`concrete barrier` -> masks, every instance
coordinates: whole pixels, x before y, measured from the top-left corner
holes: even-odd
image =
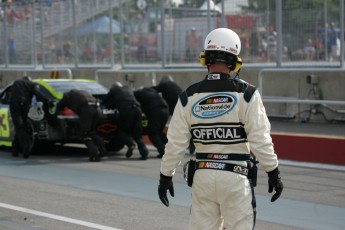
[[[240,73],[240,77],[244,80],[254,85],[258,86],[263,98],[267,113],[271,117],[306,122],[312,121],[319,122],[345,122],[345,69],[337,69],[333,68],[323,69],[287,69],[271,68],[267,69],[257,68],[249,68],[243,67]],[[177,84],[184,88],[195,82],[202,80],[207,73],[207,68],[201,68],[157,69],[144,68],[138,69],[62,69],[58,69],[60,78],[79,78],[94,79],[109,88],[115,81],[119,81],[124,84],[136,88],[143,86],[152,86],[159,82],[160,78],[164,75],[168,74],[172,76]],[[22,69],[14,70],[0,69],[0,88],[14,80],[21,77],[25,73],[35,78],[48,78],[53,69],[47,70]],[[321,100],[310,103],[300,100]],[[330,103],[330,101],[335,101],[338,103]]]
[[[338,123],[344,127],[345,115],[345,106],[341,103],[345,101],[345,70],[319,70],[315,69],[307,70],[294,70],[288,69],[284,70],[274,69],[267,70],[248,68],[243,68],[240,75],[243,80],[260,87],[259,89],[263,96],[265,105],[268,115],[274,118],[285,119],[289,119],[293,122],[305,122]],[[284,159],[296,161],[345,165],[344,151],[345,141],[345,136],[334,137],[315,135],[302,135],[290,133],[272,133],[273,142],[280,159]],[[124,84],[136,88],[143,86],[151,86],[157,84],[163,75],[168,74],[172,76],[177,84],[184,88],[195,82],[202,80],[207,73],[206,69],[147,69],[125,70],[112,70],[72,69],[71,72],[67,69],[58,70],[60,78],[79,78],[94,79],[109,88],[115,81],[119,81]],[[21,77],[25,73],[35,78],[48,78],[51,70],[40,71],[30,70],[0,70],[0,88]],[[316,103],[297,103],[297,100],[307,100],[312,100]],[[276,100],[280,99],[281,101],[273,103],[268,100],[272,98]],[[336,101],[340,102],[339,104],[325,103],[323,102]],[[145,142],[150,143],[145,135]],[[289,100],[296,101],[289,104]]]

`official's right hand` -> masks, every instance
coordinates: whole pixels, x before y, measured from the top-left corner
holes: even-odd
[[[168,207],[169,205],[169,201],[167,197],[167,191],[169,190],[170,195],[173,197],[174,197],[174,189],[172,179],[172,177],[166,176],[162,174],[160,174],[160,177],[158,189],[158,194],[160,199],[162,203]]]

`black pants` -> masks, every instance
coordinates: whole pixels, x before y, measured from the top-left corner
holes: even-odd
[[[99,150],[104,150],[105,148],[103,138],[99,136],[96,132],[96,128],[100,118],[100,111],[98,107],[93,105],[84,105],[80,110],[78,114],[80,122],[80,132],[86,146],[87,146],[89,155],[94,156],[99,154]]]
[[[156,148],[160,155],[164,155],[165,144],[168,142],[167,137],[164,131],[167,122],[169,118],[169,109],[167,108],[158,108],[153,110],[148,114],[146,114],[147,116],[148,121],[147,134],[149,138],[152,143]]]
[[[12,120],[14,126],[15,132],[15,134],[13,142],[13,149],[16,153],[23,152],[24,154],[28,154],[31,150],[32,146],[32,139],[31,135],[27,132],[27,127],[28,125],[27,121],[28,117],[29,106],[25,105],[21,105],[17,106],[11,106],[10,109]]]
[[[131,105],[129,106],[123,106],[119,108],[119,117],[118,121],[119,125],[119,129],[117,137],[118,137],[119,141],[122,141],[125,145],[129,147],[133,145],[133,140],[135,141],[138,147],[139,151],[142,156],[146,156],[148,155],[148,151],[142,137],[142,112],[139,106]]]

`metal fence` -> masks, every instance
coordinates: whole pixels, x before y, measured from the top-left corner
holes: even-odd
[[[208,32],[219,27],[229,27],[238,33],[242,42],[242,50],[240,55],[247,66],[280,67],[318,66],[323,67],[344,67],[344,0],[274,0],[242,0],[222,1],[216,5],[212,0],[206,0],[202,5],[194,3],[199,1],[184,1],[192,3],[182,5],[173,0],[152,1],[148,0],[64,0],[17,1],[13,1],[0,3],[0,68],[38,67],[47,68],[62,66],[77,68],[144,68],[199,67],[198,58],[203,46],[203,41]]]

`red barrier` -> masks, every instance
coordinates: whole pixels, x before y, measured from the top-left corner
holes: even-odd
[[[341,165],[345,165],[345,137],[329,136],[315,135],[311,135],[279,133],[272,133],[272,137],[275,149],[278,155],[279,160],[280,159],[308,162],[315,163],[319,163]]]

